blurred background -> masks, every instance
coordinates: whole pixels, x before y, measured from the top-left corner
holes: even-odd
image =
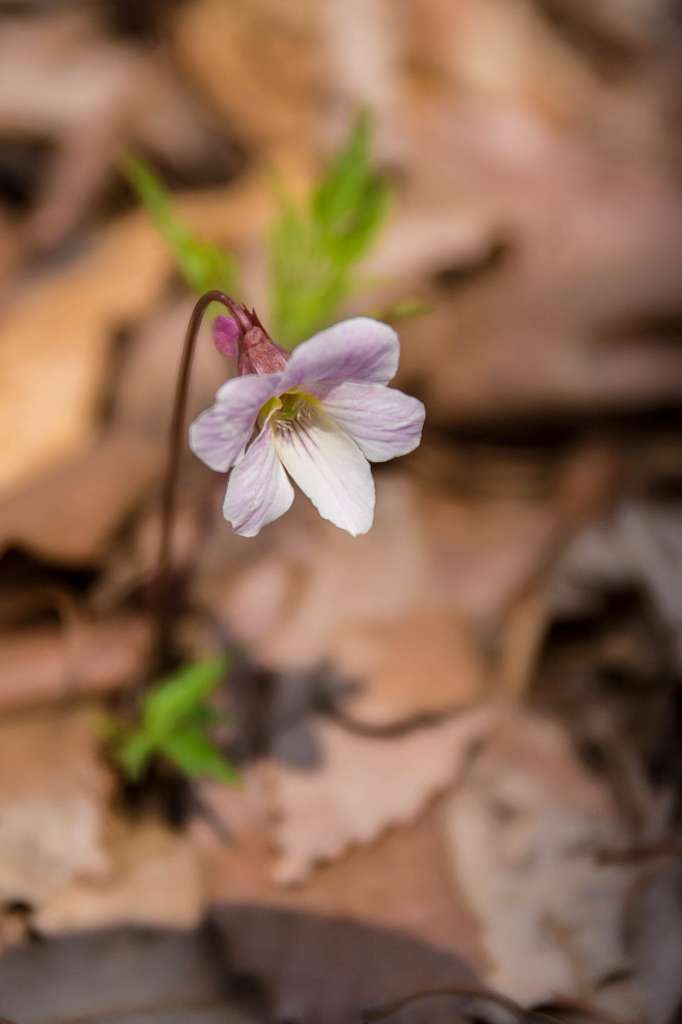
[[[72,1021],[343,1024],[384,1005],[396,1021],[682,1021],[682,879],[679,826],[682,635],[682,149],[682,7],[673,0],[104,0],[1,0],[0,22],[0,1015],[20,1024]],[[423,444],[412,456],[376,468],[377,516],[371,533],[355,540],[323,521],[299,494],[290,513],[251,541],[235,536],[220,514],[225,481],[183,451],[173,538],[173,585],[161,600],[154,590],[167,436],[184,331],[197,293],[218,284],[248,303],[288,347],[344,315],[369,314],[391,321],[402,338],[398,386],[422,399],[428,409]],[[212,346],[207,323],[196,354],[188,416],[206,407],[231,368]]]

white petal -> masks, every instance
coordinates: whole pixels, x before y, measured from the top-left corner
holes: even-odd
[[[251,537],[257,535],[261,528],[284,514],[292,504],[294,491],[280,463],[274,443],[272,424],[267,422],[257,437],[231,471],[223,507],[224,516],[240,536]]]
[[[280,458],[286,470],[319,511],[321,516],[355,536],[367,532],[372,525],[375,499],[373,482],[369,465],[359,448],[333,421],[319,410],[312,410],[309,419],[293,422],[290,430],[275,431],[275,444]]]
[[[396,332],[389,326],[379,321],[364,317],[343,321],[315,335],[295,348],[287,367],[285,387],[300,387],[314,394],[324,394],[340,382],[347,381],[386,384],[397,372],[399,356],[399,342]]]
[[[192,451],[211,468],[220,472],[226,472],[235,461],[251,437],[259,411],[268,399],[279,392],[283,374],[266,375],[245,375],[229,379],[217,392],[215,404],[196,419],[189,428],[189,444]]]
[[[323,408],[345,432],[353,438],[368,460],[376,462],[386,461],[414,450],[420,443],[425,414],[424,406],[420,401],[401,392],[381,385],[346,383],[337,387],[323,399]]]

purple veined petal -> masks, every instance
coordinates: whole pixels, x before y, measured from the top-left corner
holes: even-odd
[[[289,474],[317,509],[321,516],[354,536],[367,532],[372,525],[375,499],[374,485],[369,464],[355,442],[319,409],[312,409],[306,418],[278,425],[274,435],[277,452],[282,463]]]
[[[399,343],[397,333],[386,324],[370,318],[360,317],[343,321],[318,333],[295,349],[289,361],[285,374],[285,387],[300,387],[316,395],[324,395],[333,387],[345,381],[385,384],[397,373],[399,357]]]
[[[247,375],[229,379],[217,392],[215,404],[196,419],[189,428],[189,444],[192,451],[213,470],[226,472],[234,463],[250,439],[261,407],[272,397],[280,392],[283,374]]]
[[[224,518],[230,522],[237,533],[245,537],[255,537],[262,527],[283,515],[291,506],[295,492],[281,465],[275,445],[272,425],[268,419],[257,437],[231,471],[223,507]]]
[[[323,408],[332,418],[356,443],[367,459],[373,462],[382,462],[409,453],[419,445],[425,416],[425,409],[420,401],[397,390],[374,384],[345,383],[332,390],[322,401]]]

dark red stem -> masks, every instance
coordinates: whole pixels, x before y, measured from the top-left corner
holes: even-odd
[[[239,308],[230,297],[218,290],[212,290],[201,296],[194,307],[187,328],[178,374],[168,441],[168,456],[162,494],[161,523],[161,535],[156,576],[154,582],[155,597],[161,637],[168,632],[169,596],[172,589],[172,538],[175,515],[180,463],[183,447],[183,438],[190,378],[196,344],[202,320],[209,305],[213,302],[222,303],[240,324],[237,314]]]

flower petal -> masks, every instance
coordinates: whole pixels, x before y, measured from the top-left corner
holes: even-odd
[[[224,516],[240,536],[251,537],[256,536],[262,527],[284,514],[292,504],[294,491],[280,463],[274,441],[272,425],[268,420],[260,433],[231,471],[223,507]]]
[[[367,532],[372,525],[375,499],[374,486],[369,465],[359,448],[335,423],[320,410],[311,410],[309,418],[290,422],[289,428],[275,431],[275,444],[280,458],[286,470],[315,506],[322,517],[355,536]]]
[[[411,452],[419,445],[425,416],[425,409],[420,401],[397,390],[380,385],[348,383],[337,387],[325,397],[322,404],[324,409],[332,418],[356,443],[367,458],[373,462],[382,462]]]
[[[317,334],[297,347],[290,358],[286,372],[285,388],[300,387],[317,395],[326,394],[332,387],[346,381],[386,384],[397,372],[399,356],[399,344],[396,332],[389,326],[379,321],[364,317],[358,317],[341,322]]]
[[[189,428],[189,444],[192,451],[211,468],[223,473],[231,467],[250,439],[260,409],[267,400],[279,392],[283,374],[247,375],[229,379],[217,392],[215,404],[196,419]]]

